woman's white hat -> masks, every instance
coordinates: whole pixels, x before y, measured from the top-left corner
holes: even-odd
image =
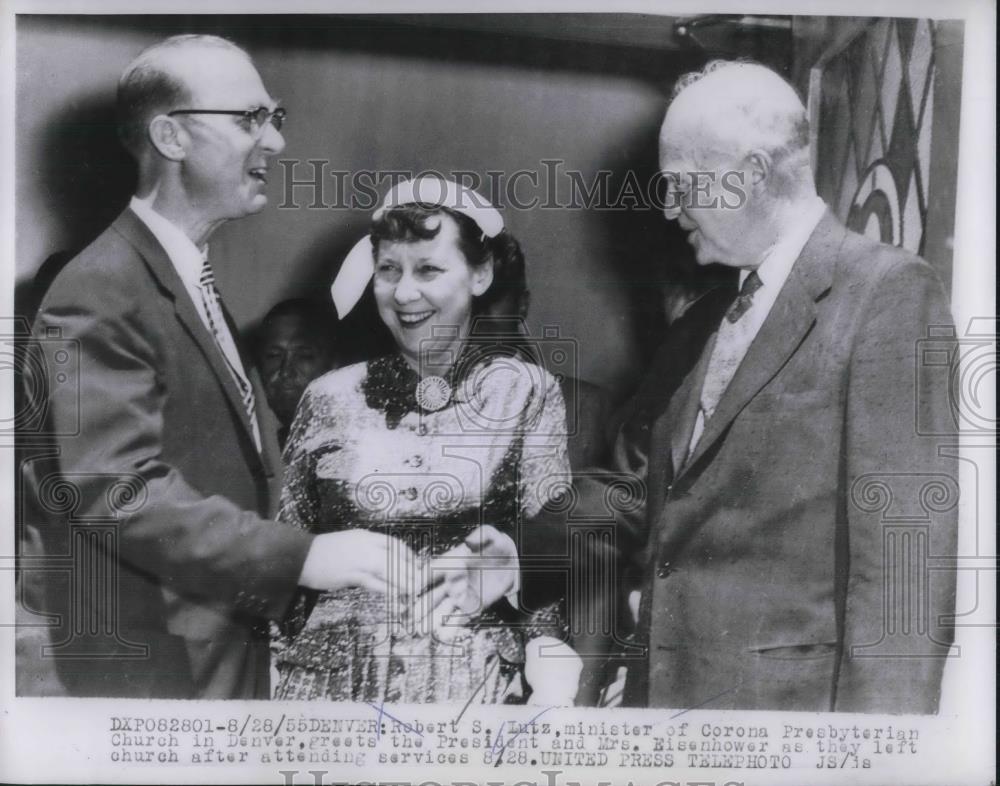
[[[382,204],[373,214],[373,220],[378,221],[387,210],[410,204],[420,204],[435,207],[445,207],[467,216],[474,221],[486,237],[496,237],[504,228],[502,216],[492,204],[473,189],[434,175],[427,175],[399,182],[386,195]],[[370,235],[365,235],[348,253],[331,287],[331,294],[339,319],[343,319],[354,307],[361,298],[374,270],[373,249]]]

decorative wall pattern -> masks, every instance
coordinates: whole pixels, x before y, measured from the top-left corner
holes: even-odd
[[[810,95],[810,101],[819,101],[819,124],[815,141],[817,152],[817,182],[821,194],[848,226],[872,238],[906,248],[913,253],[924,254],[931,162],[935,72],[934,45],[936,22],[924,19],[881,19],[875,21],[821,65],[820,96]]]

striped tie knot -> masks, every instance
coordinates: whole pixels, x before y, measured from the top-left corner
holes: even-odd
[[[202,267],[199,280],[199,284],[202,288],[209,289],[215,289],[215,281],[214,272],[209,262],[206,258]]]
[[[754,293],[764,285],[756,271],[752,271],[746,278],[741,288],[737,297],[726,313],[726,319],[731,323],[735,323],[748,311],[752,304],[752,300]]]

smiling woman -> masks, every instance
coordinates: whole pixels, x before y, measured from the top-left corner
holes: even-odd
[[[415,368],[419,369],[421,353],[446,351],[468,333],[475,298],[483,296],[492,285],[495,262],[487,244],[479,240],[483,233],[471,218],[448,208],[431,208],[413,204],[387,211],[374,224],[372,234],[375,256],[374,292],[380,317],[385,322],[405,359]]]
[[[517,588],[517,549],[511,536],[531,521],[568,481],[565,408],[557,380],[498,337],[470,340],[472,319],[493,295],[494,274],[521,250],[504,230],[501,215],[480,196],[449,181],[433,181],[422,193],[416,180],[398,185],[375,214],[370,237],[361,242],[343,267],[350,272],[335,285],[334,298],[343,316],[373,274],[378,311],[395,340],[397,353],[326,374],[307,388],[289,435],[280,519],[315,532],[356,528],[386,534],[391,545],[389,559],[411,547],[421,567],[398,598],[362,585],[304,601],[278,656],[278,698],[453,703],[523,700],[554,705],[573,704],[581,661],[565,643],[564,617],[558,596],[521,611],[507,599]],[[542,660],[541,644],[551,645]]]

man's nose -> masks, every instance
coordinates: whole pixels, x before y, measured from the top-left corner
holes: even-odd
[[[293,357],[290,353],[285,355],[282,359],[279,370],[279,376],[285,378],[292,376],[295,370]]]
[[[285,147],[285,141],[283,135],[271,122],[267,122],[264,127],[260,142],[261,149],[268,154],[272,155],[276,155],[281,153]]]

